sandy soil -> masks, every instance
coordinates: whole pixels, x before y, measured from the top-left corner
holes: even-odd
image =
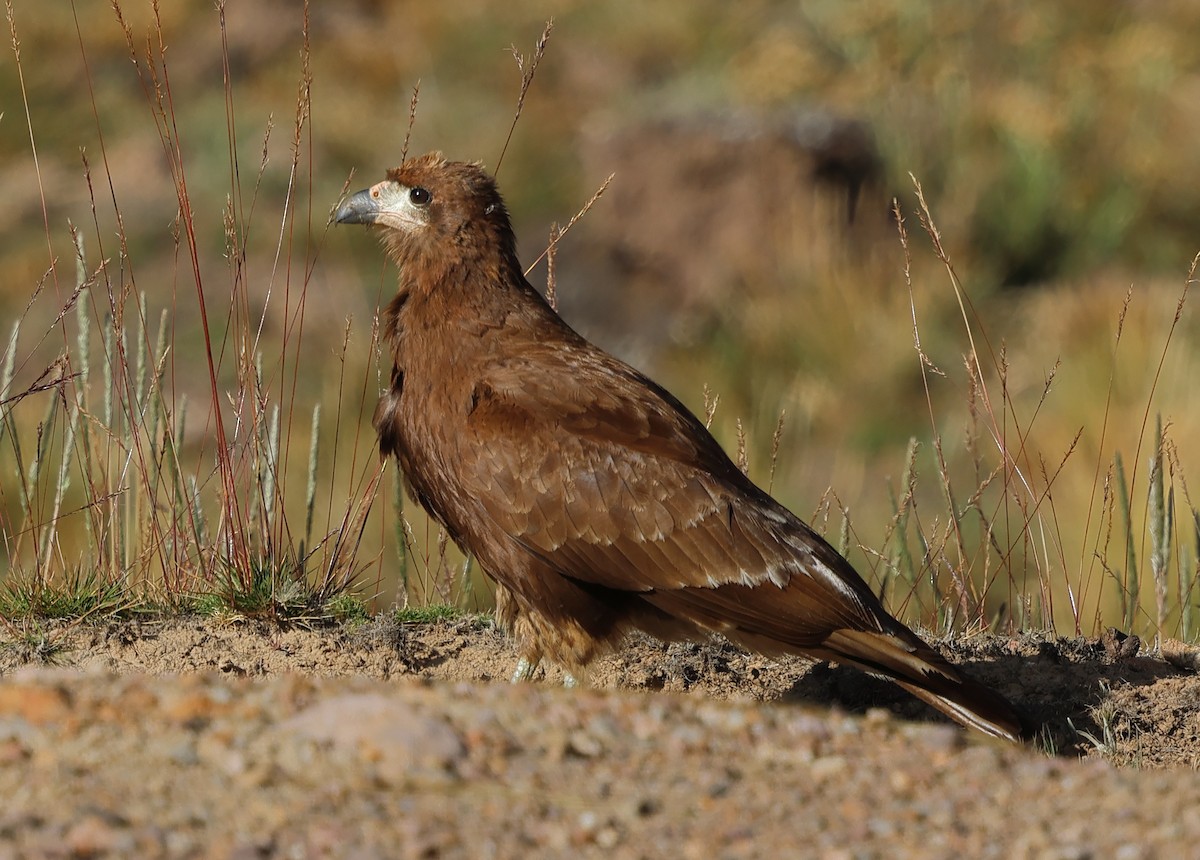
[[[562,689],[553,673],[538,684],[508,685],[515,657],[506,640],[485,621],[471,619],[420,626],[379,620],[352,630],[281,629],[267,624],[186,619],[0,632],[0,859],[14,857],[680,857],[1192,857],[1200,844],[1200,682],[1191,650],[1169,652],[1173,662],[1138,654],[1130,642],[988,637],[941,644],[947,655],[1022,704],[1048,726],[1043,748],[1021,748],[970,736],[889,685],[840,668],[748,656],[720,642],[669,646],[640,638],[597,669],[591,690]]]

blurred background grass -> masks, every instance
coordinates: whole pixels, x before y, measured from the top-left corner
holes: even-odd
[[[557,27],[499,174],[528,262],[542,250],[552,221],[565,222],[612,172],[614,185],[561,246],[557,287],[568,322],[654,376],[702,414],[706,388],[720,398],[712,429],[734,451],[741,426],[750,473],[805,518],[815,511],[836,544],[848,509],[850,557],[911,619],[958,628],[992,621],[1090,631],[1107,622],[1187,634],[1198,550],[1184,470],[1194,461],[1200,414],[1192,395],[1200,354],[1200,321],[1186,306],[1153,387],[1200,232],[1199,155],[1200,59],[1192,44],[1200,11],[1192,2],[1037,4],[922,2],[578,2],[312,3],[306,61],[301,4],[180,2],[159,9],[172,102],[170,131],[185,164],[201,276],[219,344],[236,353],[237,331],[260,331],[265,392],[283,407],[282,508],[302,523],[311,408],[322,403],[316,533],[336,529],[373,456],[369,419],[379,385],[371,334],[374,311],[395,280],[370,236],[324,226],[344,184],[363,188],[399,160],[413,85],[421,83],[410,153],[436,149],[494,167],[510,124],[520,77],[507,47],[528,51],[550,15]],[[193,405],[180,443],[201,489],[217,484],[196,293],[179,232],[180,201],[144,81],[160,40],[148,2],[120,6],[136,55],[108,4],[11,3],[20,56],[0,59],[0,273],[0,319],[24,315],[12,391],[24,391],[75,339],[73,317],[53,325],[75,284],[72,221],[123,303],[145,292],[152,341],[163,308],[171,326],[164,389]],[[399,557],[393,513],[383,498],[374,506],[358,552],[364,579],[382,607],[409,594],[415,600],[460,599],[461,558],[441,555],[436,530],[410,509],[412,545]],[[805,174],[780,176],[785,159],[741,143],[812,123],[851,122],[871,156],[854,206]],[[919,178],[973,307],[971,320],[999,431],[1030,433],[1008,469],[989,483],[998,455],[963,356],[971,352],[955,292],[918,221],[910,173]],[[1178,489],[1168,613],[1156,612],[1146,509],[1155,413],[1166,421],[1170,485]],[[15,452],[0,449],[0,489],[10,577],[34,567],[16,536],[26,528]],[[15,438],[35,447],[49,392],[5,406]],[[1127,472],[1131,535],[1104,489],[1120,452]],[[56,563],[66,571],[89,563],[65,522]],[[895,197],[908,221],[911,275],[889,214]],[[312,80],[305,126],[294,133],[304,61]],[[919,440],[914,496],[904,504],[909,439]],[[86,306],[98,332],[114,310],[96,296]],[[930,364],[928,396],[914,344],[914,317]],[[747,228],[718,244],[705,230],[724,221]],[[662,178],[696,152],[696,170],[671,185]],[[898,544],[896,504],[910,513],[908,549]],[[220,363],[222,391],[236,388],[237,361]],[[641,256],[629,260],[627,230],[636,222]],[[664,117],[685,131],[660,146]],[[916,556],[907,581],[897,573],[902,552]],[[972,601],[955,598],[955,581],[971,581]],[[652,255],[671,270],[661,278],[645,260]],[[80,153],[90,162],[94,209]]]

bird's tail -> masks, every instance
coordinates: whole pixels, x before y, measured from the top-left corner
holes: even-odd
[[[1011,703],[998,693],[966,676],[913,634],[901,627],[902,632],[893,633],[846,629],[835,630],[824,642],[822,650],[832,659],[890,679],[917,697],[961,724],[993,736],[1015,741],[1030,740],[1034,733],[1032,723]]]
[[[990,735],[1016,741],[1033,739],[1033,724],[1004,697],[962,673],[905,626],[888,614],[858,576],[842,579],[846,586],[855,588],[855,602],[829,590],[828,594],[815,590],[814,580],[802,580],[788,589],[727,585],[716,588],[686,588],[651,592],[643,598],[670,615],[720,633],[748,649],[775,655],[789,653],[850,665],[871,674],[891,680],[956,721]]]

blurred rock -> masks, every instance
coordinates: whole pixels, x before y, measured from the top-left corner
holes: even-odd
[[[374,768],[376,778],[389,785],[401,785],[411,780],[452,779],[454,764],[466,754],[462,741],[443,718],[419,713],[411,704],[377,694],[351,694],[328,699],[294,716],[279,727],[280,732],[292,739],[306,739],[353,755]]]
[[[687,340],[686,332],[670,328],[689,314],[719,307],[742,290],[767,289],[793,282],[797,274],[849,253],[858,254],[882,236],[894,240],[885,196],[880,193],[882,167],[871,128],[861,120],[818,110],[800,110],[763,115],[735,112],[633,122],[614,128],[598,121],[583,137],[584,174],[592,178],[617,174],[607,192],[587,216],[561,270],[565,279],[585,270],[588,283],[560,290],[567,315],[628,336],[631,322],[645,335]]]

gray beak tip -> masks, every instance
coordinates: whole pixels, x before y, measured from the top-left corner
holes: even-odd
[[[339,207],[334,217],[335,222],[341,224],[369,224],[374,222],[377,214],[377,203],[370,195],[369,190],[364,190],[354,194]]]

